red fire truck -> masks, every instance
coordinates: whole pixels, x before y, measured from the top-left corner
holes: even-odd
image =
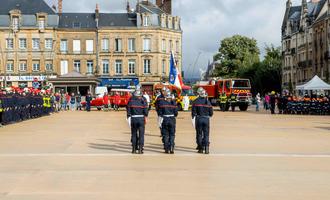
[[[197,88],[201,87],[205,89],[207,91],[208,95],[209,98],[213,106],[219,105],[220,101],[220,97],[224,92],[229,100],[231,94],[235,94],[237,102],[235,106],[238,106],[241,111],[245,111],[247,110],[252,98],[250,81],[249,79],[229,78],[231,79],[226,79],[212,80],[208,82],[200,83],[196,85]],[[230,109],[228,105],[227,110]]]

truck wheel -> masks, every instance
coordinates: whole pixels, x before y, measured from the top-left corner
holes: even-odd
[[[97,107],[97,110],[100,111],[101,111],[102,108],[101,107]]]
[[[247,111],[248,107],[248,105],[240,105],[239,107],[240,111]]]

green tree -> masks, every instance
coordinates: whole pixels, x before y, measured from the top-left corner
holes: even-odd
[[[219,51],[214,57],[214,61],[219,61],[219,65],[217,63],[215,75],[223,77],[235,77],[238,75],[238,71],[242,68],[247,68],[259,62],[259,54],[260,52],[257,46],[257,41],[254,39],[239,35],[235,35],[233,36],[222,40],[220,46]]]
[[[265,47],[265,56],[263,61],[255,64],[245,69],[239,70],[239,76],[243,78],[250,78],[254,94],[258,93],[264,94],[271,91],[276,91],[281,92],[282,76],[282,62],[281,49],[272,45]]]

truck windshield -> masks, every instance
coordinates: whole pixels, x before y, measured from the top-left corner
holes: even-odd
[[[250,88],[250,84],[249,80],[233,80],[233,88]]]
[[[192,89],[183,89],[182,92],[182,96],[188,95],[189,96],[194,96],[194,93]]]

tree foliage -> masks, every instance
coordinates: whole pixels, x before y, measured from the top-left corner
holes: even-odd
[[[247,68],[259,62],[259,56],[260,52],[257,46],[257,41],[254,39],[239,35],[236,35],[225,39],[221,41],[221,45],[220,46],[219,51],[214,57],[214,61],[218,61],[216,69],[216,76],[227,77],[233,77],[237,76],[239,69]]]
[[[263,61],[255,64],[250,67],[245,69],[241,69],[238,74],[239,77],[244,78],[250,78],[254,94],[259,93],[264,94],[271,91],[276,91],[281,92],[282,77],[281,79],[282,73],[282,65],[281,50],[279,47],[277,48],[272,45],[270,46],[266,46],[265,49],[266,54]]]

